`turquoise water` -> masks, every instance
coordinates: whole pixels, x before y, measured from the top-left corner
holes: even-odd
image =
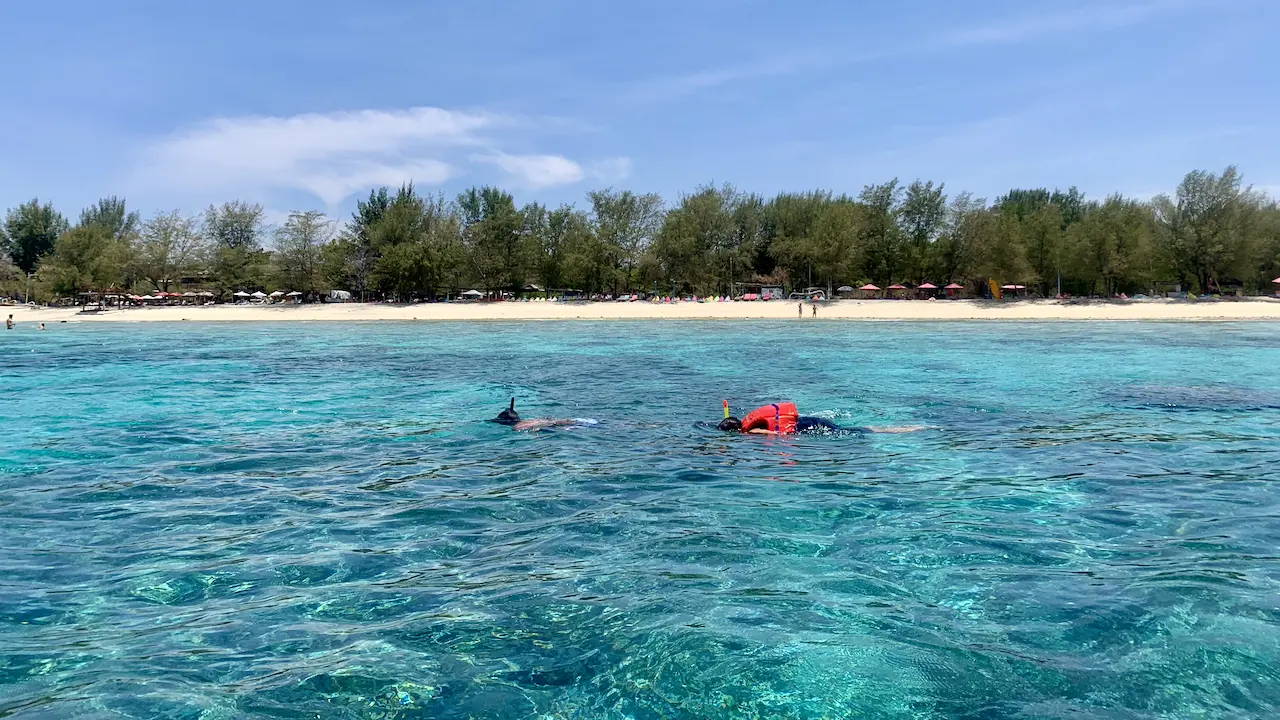
[[[0,336],[0,716],[30,718],[1252,718],[1276,716],[1280,702],[1280,325],[859,324],[805,323],[636,323],[54,326],[43,334],[27,326]],[[859,425],[927,424],[934,429],[908,435],[782,438],[724,436],[697,423],[718,420],[722,397],[741,412],[766,401],[793,398],[804,411]],[[485,423],[515,394],[523,414],[598,419],[598,424],[530,435]]]

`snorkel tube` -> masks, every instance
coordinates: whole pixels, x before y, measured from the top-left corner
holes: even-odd
[[[729,404],[726,398],[723,402],[723,408],[724,418],[727,419],[730,417],[730,413]]]

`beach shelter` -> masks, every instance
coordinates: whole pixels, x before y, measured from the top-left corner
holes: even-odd
[[[886,289],[894,295],[899,297],[910,288],[898,283],[896,283],[890,286]]]
[[[965,288],[962,285],[953,282],[944,287],[948,297],[954,297]]]
[[[248,298],[252,296],[248,293],[243,291],[238,291],[233,293],[233,297],[240,298]]]
[[[858,290],[869,296],[874,297],[874,293],[878,293],[881,289],[873,284],[868,283],[858,288]]]
[[[288,297],[299,297],[303,295],[304,294],[299,291],[292,291],[288,293],[287,294]]]
[[[938,288],[937,286],[928,282],[924,282],[916,288],[917,292],[921,295],[932,297]]]
[[[260,291],[256,291],[250,295],[252,297],[260,300],[266,298],[267,296],[266,294]]]
[[[483,297],[485,295],[481,292],[473,289],[472,290],[468,290],[461,293],[462,296],[467,298],[476,299]]]
[[[285,296],[285,291],[278,290],[273,292],[268,296],[273,298],[277,298]]]

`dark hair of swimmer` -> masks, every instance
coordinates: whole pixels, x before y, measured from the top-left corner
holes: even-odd
[[[718,430],[729,432],[741,432],[742,428],[742,424],[740,419],[733,417],[725,417],[717,426]]]
[[[489,421],[491,422],[504,425],[513,426],[520,422],[521,418],[514,408],[515,398],[512,397],[508,408],[502,411],[494,418]]]

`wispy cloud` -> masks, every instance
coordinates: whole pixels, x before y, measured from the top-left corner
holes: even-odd
[[[623,181],[630,176],[633,165],[631,158],[627,157],[615,157],[600,160],[591,164],[590,173],[593,178],[606,183],[614,183]]]
[[[994,20],[945,33],[926,43],[926,47],[947,48],[997,44],[1015,44],[1052,36],[1094,30],[1101,31],[1114,30],[1143,23],[1159,16],[1205,4],[1204,0],[1159,0],[1137,4],[1107,4],[1078,7],[1055,13],[1027,15]]]
[[[974,46],[1021,43],[1074,32],[1114,30],[1143,23],[1163,15],[1210,4],[1210,0],[1152,0],[1144,3],[1114,4],[1097,4],[1054,13],[1032,14],[993,19],[913,39],[851,53],[843,49],[815,50],[758,58],[735,64],[642,81],[626,92],[626,98],[635,101],[659,101],[676,99],[736,82],[791,75],[802,72],[839,68],[864,63]]]
[[[497,152],[473,156],[474,161],[494,164],[531,189],[540,189],[576,183],[582,180],[585,175],[581,165],[565,157],[558,155],[516,155]]]
[[[332,207],[352,194],[373,186],[396,185],[411,181],[421,185],[438,185],[466,171],[467,161],[491,163],[522,179],[529,188],[545,188],[583,180],[586,172],[575,162],[559,155],[510,155],[502,151],[497,135],[528,134],[543,128],[560,132],[570,124],[561,119],[520,118],[428,107],[399,110],[369,110],[274,117],[245,117],[216,119],[158,139],[143,150],[131,180],[148,189],[179,193],[234,193],[238,195],[268,194],[274,191],[306,191]]]

